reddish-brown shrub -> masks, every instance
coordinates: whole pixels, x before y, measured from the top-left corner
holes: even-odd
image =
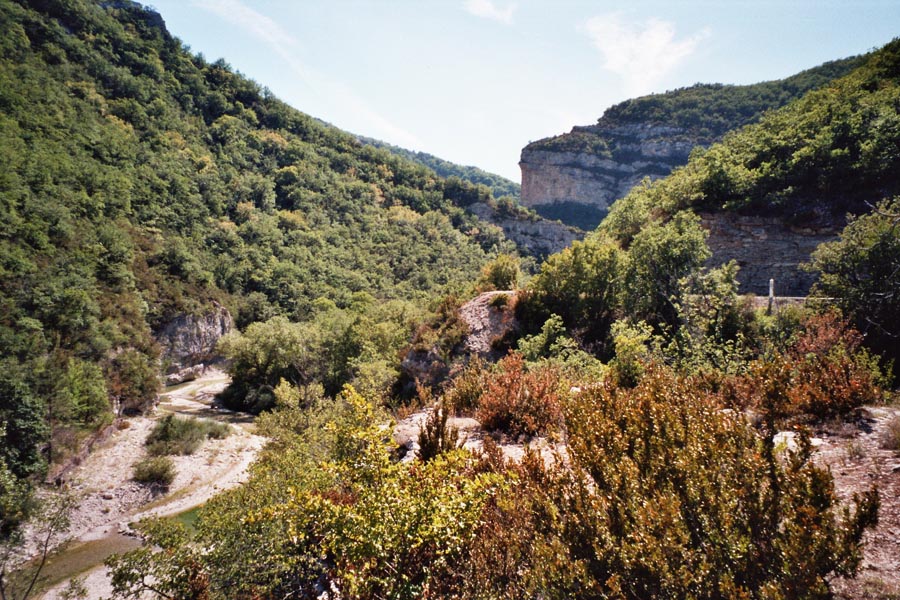
[[[499,430],[515,436],[523,435],[530,436],[551,431],[557,427],[561,416],[558,390],[560,382],[557,370],[551,367],[541,367],[528,372],[521,354],[513,353],[499,363],[500,372],[488,380],[486,389],[479,398],[478,403],[477,418],[486,429],[494,431]]]
[[[809,354],[826,354],[837,348],[842,348],[853,354],[860,347],[863,338],[859,331],[850,326],[849,321],[843,319],[837,311],[832,310],[816,314],[812,314],[802,322],[803,332],[789,350],[790,354],[795,357],[803,357]]]
[[[742,409],[753,408],[774,419],[803,415],[824,418],[844,414],[865,403],[880,401],[883,397],[883,377],[876,358],[861,346],[862,336],[834,311],[809,316],[802,325],[803,331],[794,343],[781,353],[751,362],[743,376],[723,378],[716,383],[715,389],[726,405]]]

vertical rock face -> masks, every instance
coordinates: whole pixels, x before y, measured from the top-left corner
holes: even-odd
[[[520,164],[522,175],[522,204],[549,218],[557,218],[568,224],[592,230],[608,212],[610,205],[645,178],[655,179],[668,175],[675,167],[685,164],[694,146],[708,146],[715,138],[690,135],[682,128],[653,123],[610,123],[602,120],[598,125],[574,128],[570,134],[533,143],[523,149]]]
[[[864,61],[866,57],[854,57],[823,64],[785,79],[741,86],[714,84],[701,84],[664,93],[635,98],[610,107],[595,125],[575,128],[569,133],[531,143],[522,152],[520,165],[522,172],[522,202],[543,216],[586,229],[593,229],[605,215],[610,205],[646,177],[653,179],[666,176],[676,167],[686,163],[693,148],[709,146],[730,131],[756,121],[767,111],[782,106],[806,93],[850,72]]]
[[[201,315],[181,315],[165,325],[155,337],[163,349],[163,359],[168,366],[167,371],[176,377],[170,377],[170,383],[187,380],[197,369],[191,369],[215,359],[214,351],[217,340],[234,328],[233,318],[225,307],[215,304],[211,311]]]
[[[768,294],[769,279],[775,279],[775,294],[781,296],[806,296],[814,281],[814,275],[801,269],[801,265],[809,261],[811,254],[820,243],[836,239],[843,224],[836,224],[811,228],[791,227],[779,219],[759,216],[743,216],[730,213],[705,213],[701,215],[703,227],[710,233],[707,242],[713,255],[707,265],[716,266],[735,260],[740,267],[738,278],[741,293]]]
[[[583,237],[583,232],[577,229],[558,222],[540,218],[531,220],[512,216],[504,216],[501,212],[485,203],[476,203],[466,207],[468,211],[482,219],[499,227],[503,230],[505,236],[515,244],[522,253],[541,259],[558,252],[571,245],[573,241]]]

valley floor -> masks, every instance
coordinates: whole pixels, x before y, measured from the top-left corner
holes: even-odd
[[[265,439],[253,433],[252,418],[212,407],[214,395],[229,385],[229,377],[220,370],[209,368],[198,380],[169,389],[161,395],[160,404],[150,416],[127,419],[128,426],[117,431],[79,466],[71,479],[70,486],[79,500],[71,518],[72,525],[66,536],[73,540],[47,570],[51,586],[43,597],[47,600],[59,598],[69,579],[76,575],[84,576],[89,598],[109,597],[111,590],[102,561],[106,554],[123,551],[138,545],[127,524],[147,517],[176,515],[201,505],[218,492],[238,485],[246,479],[248,468],[263,445]],[[174,457],[178,475],[166,494],[155,496],[145,487],[131,480],[132,466],[144,453],[144,441],[156,420],[172,412],[183,415],[210,418],[232,424],[234,432],[223,440],[208,440],[194,455]]]
[[[244,482],[248,467],[265,441],[253,433],[250,418],[212,408],[212,397],[229,382],[226,374],[210,369],[200,380],[168,390],[153,415],[130,420],[130,426],[115,433],[108,442],[78,467],[76,488],[82,499],[73,517],[71,552],[94,556],[97,545],[119,552],[138,545],[136,539],[124,537],[129,523],[146,516],[164,516],[182,513],[205,502],[217,492]],[[820,426],[815,432],[817,461],[831,469],[840,500],[849,503],[854,495],[877,485],[881,498],[878,526],[866,534],[863,563],[858,576],[851,580],[837,579],[833,582],[836,598],[844,600],[859,599],[892,600],[900,599],[900,454],[881,448],[881,438],[888,421],[900,415],[900,406],[878,406],[859,410],[856,420]],[[169,412],[208,417],[232,423],[237,432],[223,440],[211,440],[192,456],[176,458],[179,475],[167,495],[154,498],[130,479],[132,462],[143,453],[142,443],[155,420]],[[45,600],[58,599],[69,577],[78,574],[84,575],[89,598],[109,597],[111,591],[101,557],[79,569],[78,560],[54,574],[55,583],[44,596]],[[429,411],[420,411],[399,422],[393,434],[397,444],[416,451],[419,432]],[[470,449],[479,449],[484,433],[475,419],[453,419]],[[522,444],[502,444],[505,455],[513,459],[521,458]],[[557,445],[540,439],[537,443],[543,453],[550,456]]]

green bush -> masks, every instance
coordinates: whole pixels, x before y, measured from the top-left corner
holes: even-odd
[[[212,421],[193,418],[181,418],[171,414],[157,422],[145,442],[149,454],[156,456],[165,455],[189,455],[194,453],[207,438],[222,439],[228,436],[231,430],[229,425]]]
[[[156,456],[154,457],[148,457],[135,464],[133,468],[133,478],[136,482],[167,488],[174,481],[176,474],[176,469],[173,460],[166,456]]]

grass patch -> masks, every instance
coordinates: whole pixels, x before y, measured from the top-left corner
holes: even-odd
[[[231,429],[229,425],[207,420],[192,418],[182,418],[171,414],[158,421],[148,436],[145,442],[149,454],[154,456],[173,455],[189,455],[195,452],[207,438],[222,439],[230,435]]]
[[[173,482],[176,475],[176,469],[173,460],[166,456],[156,456],[146,458],[136,463],[133,468],[133,478],[136,482],[163,487],[168,487]]]

